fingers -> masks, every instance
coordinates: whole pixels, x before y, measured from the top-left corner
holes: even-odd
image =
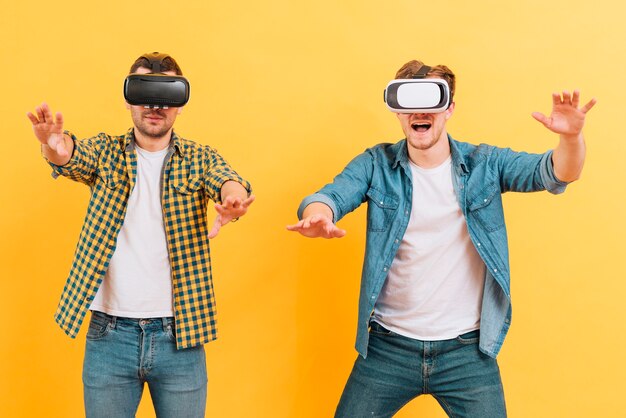
[[[342,229],[337,228],[332,222],[329,226],[328,224],[325,229],[327,234],[326,238],[340,238],[346,235],[346,231]]]
[[[570,105],[574,107],[574,108],[578,108],[580,101],[580,91],[576,88],[570,96],[569,91],[562,91],[562,99],[560,94],[556,93],[552,93],[553,101],[553,105]],[[581,108],[581,112],[586,113],[596,104],[597,100],[593,97],[588,103]]]
[[[31,112],[27,112],[27,116],[33,125],[35,125],[39,123],[39,121],[37,117],[32,113]]]
[[[222,225],[222,219],[221,215],[218,215],[215,220],[212,228],[208,235],[208,238],[211,239],[215,238],[217,236]]]
[[[36,107],[36,111],[38,118],[39,122],[41,123],[45,122],[43,107],[45,104],[45,103],[40,106]]]
[[[575,89],[573,93],[571,104],[576,108],[578,108],[580,98],[580,94],[579,90]]]
[[[236,198],[229,196],[222,201],[222,204],[216,204],[215,207],[216,211],[221,215],[225,215],[230,212],[238,209],[241,207],[242,201],[240,198]]]
[[[321,223],[322,224],[326,224],[324,223],[329,222],[332,224],[329,219],[324,216],[317,214],[316,214],[304,219],[304,222],[302,226],[303,228],[308,229]],[[320,225],[323,226],[327,226],[325,225]]]
[[[255,196],[251,195],[251,196],[245,199],[239,198],[241,197],[227,196],[222,202],[221,207],[226,210],[231,209],[237,209],[241,208],[245,209],[255,200]]]
[[[42,112],[44,119],[44,121],[52,124],[54,122],[52,113],[47,103],[43,103],[42,106]]]
[[[587,104],[580,109],[583,113],[587,113],[597,102],[598,101],[594,98],[592,98]]]
[[[58,133],[62,133],[64,120],[63,119],[61,112],[57,112],[56,115],[56,132]]]
[[[250,206],[254,201],[255,200],[255,196],[254,195],[250,195],[249,197],[242,202],[242,207],[246,208]]]
[[[561,94],[557,93],[552,93],[553,103],[554,106],[565,105],[572,105],[572,96],[569,91],[563,91]],[[574,95],[578,94],[575,90]]]
[[[318,214],[316,214],[301,220],[295,224],[286,226],[287,230],[299,233],[306,237],[312,238],[321,237],[329,239],[332,238],[340,238],[346,235],[346,231],[338,228],[336,226],[330,219],[325,216]]]
[[[305,220],[300,220],[298,223],[286,226],[286,229],[290,231],[300,231],[302,228],[304,221]]]
[[[533,119],[534,118],[545,126],[548,127],[550,127],[551,123],[551,118],[546,117],[545,115],[539,112],[533,112],[532,115]]]
[[[215,206],[216,210],[219,214],[224,215],[230,214],[234,217],[238,217],[246,213],[248,208],[256,198],[253,195],[245,199],[242,199],[238,197],[229,196],[224,199],[221,204],[216,204]]]

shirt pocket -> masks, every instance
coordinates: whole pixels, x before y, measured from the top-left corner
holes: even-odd
[[[490,183],[483,188],[469,203],[468,208],[470,217],[477,220],[485,230],[492,232],[504,227],[504,216],[500,189],[496,183]]]
[[[386,231],[393,220],[397,211],[399,203],[399,200],[395,194],[384,193],[372,187],[366,193],[368,200],[368,230],[370,231],[377,232]]]
[[[177,193],[181,195],[190,195],[195,193],[199,191],[203,186],[203,182],[201,178],[191,178],[186,180],[182,182],[176,183],[175,182],[173,186]]]
[[[97,177],[94,185],[96,188],[96,190],[106,190],[108,194],[116,189],[122,184],[122,180],[118,174],[117,174],[108,168],[104,167],[97,173]]]

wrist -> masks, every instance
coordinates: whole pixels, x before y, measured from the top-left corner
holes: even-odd
[[[575,134],[561,134],[560,137],[561,141],[562,141],[568,144],[573,145],[584,144],[584,138],[582,134],[582,132]]]

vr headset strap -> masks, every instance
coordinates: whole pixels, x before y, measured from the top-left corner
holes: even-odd
[[[425,77],[429,73],[432,68],[432,67],[426,65],[422,65],[418,71],[412,78],[415,79],[421,79]]]
[[[152,72],[156,74],[162,73],[162,64],[164,60],[169,57],[169,55],[156,52],[151,53],[147,53],[141,56],[148,60],[152,68]]]

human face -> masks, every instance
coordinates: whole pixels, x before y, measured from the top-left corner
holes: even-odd
[[[141,136],[147,140],[160,140],[169,139],[176,116],[182,111],[182,107],[177,108],[171,107],[167,109],[147,108],[140,105],[132,105],[126,104],[130,110],[132,119],[134,124],[137,136]],[[152,72],[149,69],[141,67],[136,70],[136,74],[147,74]],[[175,71],[167,71],[163,74],[176,75]]]
[[[437,113],[414,113],[410,114],[400,113],[396,114],[401,125],[403,131],[406,136],[409,147],[417,151],[427,151],[439,144],[441,140],[447,140],[446,124],[454,110],[454,103],[451,103],[449,108],[443,112]]]

